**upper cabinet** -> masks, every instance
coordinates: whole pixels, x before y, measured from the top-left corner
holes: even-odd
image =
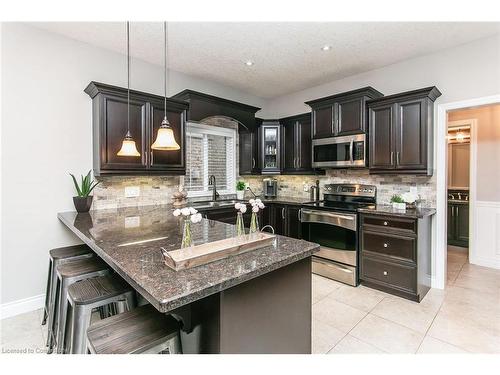
[[[436,87],[425,88],[368,101],[369,123],[369,161],[370,173],[400,173],[432,175],[433,171],[432,155],[433,149],[433,103],[441,94]]]
[[[176,141],[181,146],[179,151],[163,151],[151,150],[151,146],[164,116],[164,97],[133,90],[130,91],[130,133],[135,142],[141,157],[131,157],[117,156],[127,130],[127,89],[95,82],[91,82],[84,91],[92,98],[93,144],[93,162],[94,172],[96,176],[110,174],[118,175],[131,174],[180,175],[185,174],[185,149],[184,144],[186,111],[188,107],[188,103],[179,100],[167,99],[167,116],[174,132]]]
[[[382,97],[384,95],[371,87],[367,87],[360,89],[351,91],[322,98],[306,102],[312,109],[312,138],[316,139],[362,133],[366,131],[366,102],[371,99]]]
[[[282,163],[281,156],[281,137],[282,127],[279,121],[275,120],[263,120],[262,123],[258,129],[259,139],[259,151],[260,155],[259,166],[262,174],[277,174],[281,173]]]
[[[259,127],[262,122],[262,119],[255,119],[257,126],[253,129],[247,129],[241,126],[240,126],[238,131],[239,141],[239,175],[249,175],[260,174],[259,149]]]
[[[280,122],[283,126],[283,143],[282,147],[283,173],[288,174],[297,174],[313,172],[311,159],[312,153],[311,148],[312,126],[310,113],[303,114],[280,119]]]

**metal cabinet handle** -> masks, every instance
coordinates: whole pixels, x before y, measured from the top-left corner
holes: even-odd
[[[399,151],[397,152],[396,153],[396,164],[399,165],[400,163],[400,159],[399,155],[400,155]]]
[[[285,207],[283,207],[282,210],[282,218],[285,219]]]
[[[388,272],[387,271],[383,271],[383,275],[386,276],[388,275]]]
[[[350,162],[353,163],[354,159],[353,150],[354,152],[353,147],[353,140],[351,140],[350,143],[350,152],[349,150],[350,156]]]
[[[152,149],[150,152],[150,157],[151,161],[150,159],[150,164],[153,165],[154,163],[154,155]]]
[[[256,162],[255,164],[255,158],[252,158],[252,168],[256,168],[255,167]]]
[[[301,209],[299,209],[298,212],[298,219],[300,223],[302,219],[301,218]]]
[[[388,224],[387,220],[386,222],[385,220],[383,223],[384,226],[387,226]]]
[[[391,165],[395,163],[393,161],[394,159],[393,155],[394,157],[394,152],[391,151],[390,156],[390,163]]]
[[[385,242],[383,245],[384,248],[387,248],[388,246],[387,242],[386,244]]]

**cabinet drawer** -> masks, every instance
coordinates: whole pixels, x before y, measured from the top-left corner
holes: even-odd
[[[372,232],[364,230],[362,233],[362,251],[367,251],[387,256],[400,258],[404,260],[416,261],[415,251],[416,247],[416,239],[408,237]]]
[[[398,289],[415,292],[416,290],[416,267],[402,265],[375,259],[364,256],[362,257],[361,272],[361,278],[364,280],[374,282]]]
[[[416,230],[416,220],[410,219],[383,216],[373,215],[362,215],[362,223],[365,225],[370,225],[376,227],[373,229],[378,229],[384,231],[388,228],[409,231],[415,234]]]

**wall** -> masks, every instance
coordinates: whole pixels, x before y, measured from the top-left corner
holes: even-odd
[[[455,110],[448,113],[448,121],[456,121],[472,119],[477,119],[477,200],[484,201],[493,201],[500,202],[500,109],[500,104],[487,106],[475,108]]]
[[[40,303],[46,280],[47,254],[49,249],[79,242],[57,219],[56,212],[72,210],[73,185],[67,173],[83,174],[92,167],[91,126],[91,100],[82,90],[93,80],[122,86],[126,86],[126,60],[124,56],[23,24],[15,23],[2,23],[1,69],[2,91],[2,182],[1,303],[34,297],[25,303]],[[117,196],[122,197],[124,184],[140,183],[144,190],[141,203],[167,201],[169,193],[177,185],[178,178],[170,179],[149,178],[130,181],[122,178],[107,178],[99,189],[103,197]],[[172,93],[188,88],[262,107],[264,100],[215,83],[172,72],[170,89]],[[162,95],[163,68],[133,59],[131,65],[131,88]],[[128,205],[139,203],[128,200],[119,203]]]
[[[310,111],[310,108],[303,102],[310,100],[366,86],[372,86],[386,95],[433,85],[437,86],[443,94],[437,101],[443,103],[497,94],[500,92],[500,35],[497,35],[445,50],[401,62],[395,64],[342,79],[276,98],[270,101],[260,116],[271,118],[282,117]]]

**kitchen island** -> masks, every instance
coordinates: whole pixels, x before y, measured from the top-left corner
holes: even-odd
[[[180,248],[182,237],[182,221],[172,216],[172,206],[165,205],[93,211],[83,214],[68,212],[58,214],[59,219],[141,295],[160,312],[172,314],[182,322],[181,342],[184,353],[311,353],[311,255],[319,249],[319,245],[278,235],[273,245],[190,269],[175,272],[163,263],[160,249],[173,250]],[[200,223],[192,225],[192,234],[195,245],[235,236],[235,226],[204,219]]]

